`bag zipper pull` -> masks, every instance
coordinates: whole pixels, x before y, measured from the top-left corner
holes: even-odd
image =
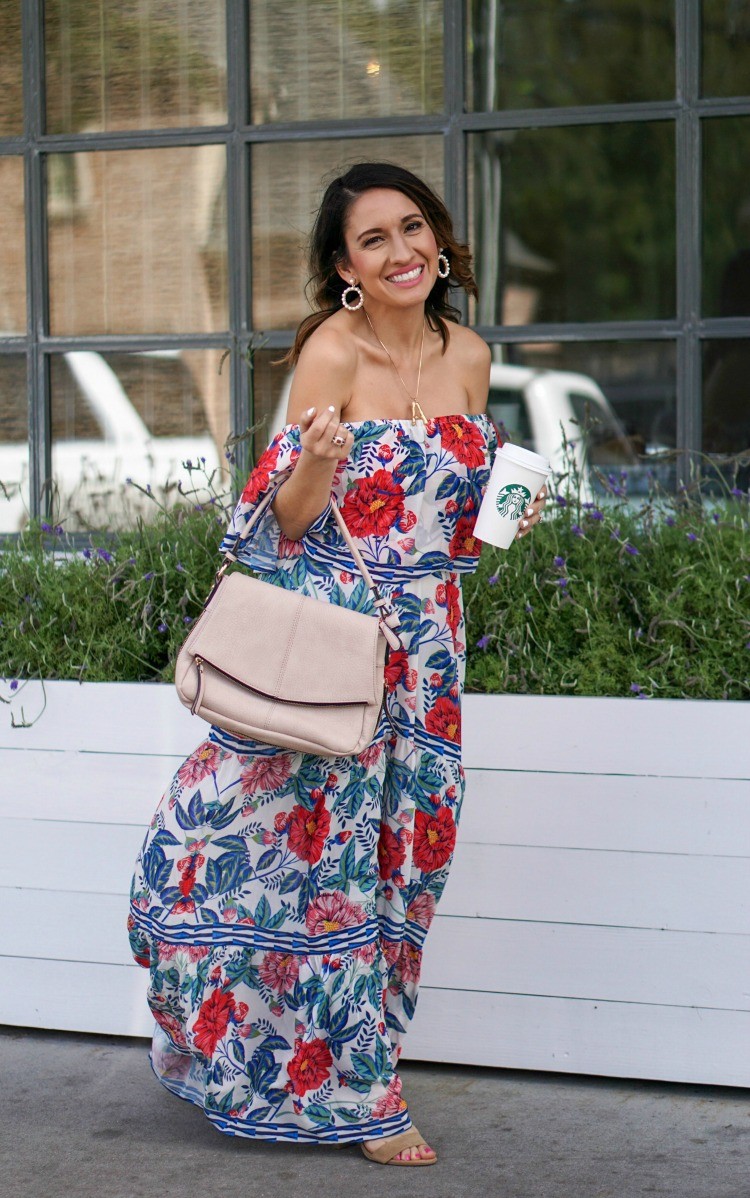
[[[198,685],[195,697],[191,706],[191,714],[196,714],[201,702],[203,696],[204,682],[204,665],[202,657],[196,655],[194,659],[198,672]]]

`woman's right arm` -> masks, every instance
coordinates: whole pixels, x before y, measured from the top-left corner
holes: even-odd
[[[288,406],[287,423],[297,423],[300,428],[301,453],[290,477],[279,489],[272,507],[281,531],[291,540],[300,540],[328,504],[337,463],[348,456],[354,441],[351,432],[339,428],[341,412],[351,396],[356,366],[356,351],[352,342],[341,337],[339,333],[322,326],[303,348],[296,368]],[[332,445],[332,439],[338,431],[346,438],[343,446]]]

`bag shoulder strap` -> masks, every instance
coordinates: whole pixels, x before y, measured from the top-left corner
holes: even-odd
[[[330,499],[331,510],[341,533],[364,580],[373,597],[373,604],[384,621],[388,621],[388,629],[398,627],[398,617],[389,601],[382,597],[342,516],[335,498],[331,494]],[[278,490],[291,473],[294,467],[290,466],[278,474],[242,530],[238,535],[231,550],[223,550],[223,556],[231,562],[237,561],[237,554],[242,544],[248,537],[272,503]],[[398,645],[393,647],[401,647],[400,639],[396,638]]]

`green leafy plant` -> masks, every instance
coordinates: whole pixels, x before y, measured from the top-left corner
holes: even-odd
[[[548,520],[507,553],[485,546],[477,573],[464,579],[468,646],[467,689],[488,692],[740,699],[750,696],[750,535],[747,492],[728,485],[721,494],[699,482],[670,496],[656,488],[639,506],[627,497],[624,474],[599,478],[608,495],[601,505],[581,499],[580,480],[573,471],[562,480]],[[50,678],[96,681],[170,680],[178,647],[200,611],[218,563],[217,547],[232,504],[228,492],[220,492],[212,480],[196,479],[196,491],[209,499],[166,507],[155,502],[154,517],[113,539],[94,533],[83,546],[59,527],[35,526],[5,544],[0,561],[0,675],[9,679]]]

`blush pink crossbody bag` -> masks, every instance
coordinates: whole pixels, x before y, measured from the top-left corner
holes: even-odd
[[[375,615],[355,611],[280,587],[238,571],[227,573],[245,539],[250,535],[285,479],[280,474],[224,558],[201,614],[179,651],[175,669],[175,684],[181,702],[202,718],[238,736],[297,751],[325,756],[356,755],[373,741],[384,704],[384,671],[389,649],[403,649],[398,633],[399,616],[387,599],[382,598],[332,496],[331,511],[372,596]]]

